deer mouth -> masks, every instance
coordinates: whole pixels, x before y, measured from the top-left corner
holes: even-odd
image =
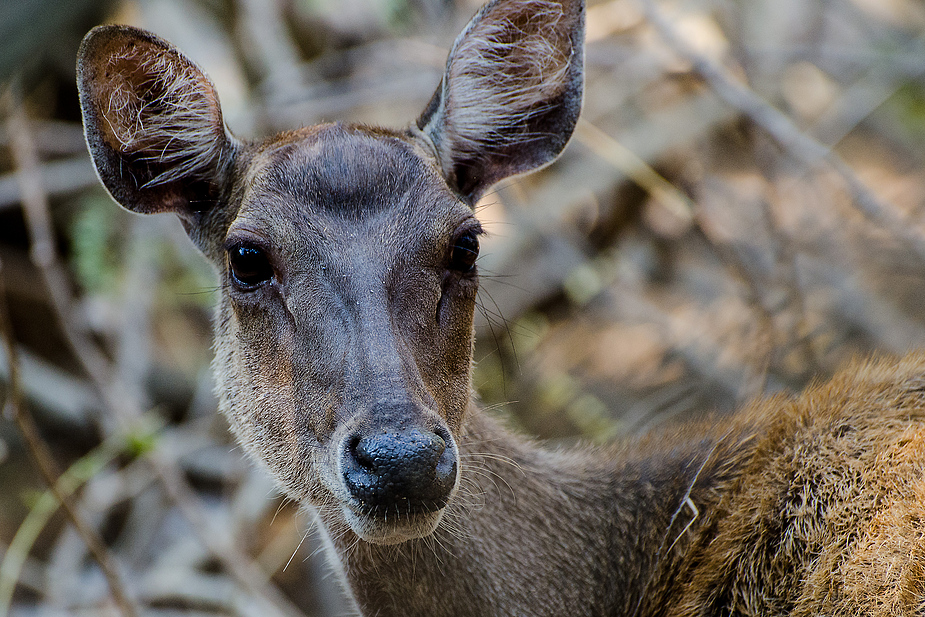
[[[383,512],[372,514],[361,509],[356,509],[351,505],[343,504],[342,509],[345,520],[353,532],[357,534],[361,539],[372,544],[385,545],[391,545],[425,537],[433,533],[439,525],[444,513],[444,509],[428,512],[408,513],[394,512],[390,514]]]

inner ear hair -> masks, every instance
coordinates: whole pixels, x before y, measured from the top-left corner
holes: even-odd
[[[417,128],[428,138],[449,183],[472,204],[491,184],[506,177],[536,169],[554,160],[568,142],[580,111],[583,85],[583,0],[514,0],[505,2],[489,2],[473,19],[457,39],[450,53],[442,83],[417,123]]]
[[[182,209],[196,198],[178,185],[213,181],[223,164],[223,158],[231,149],[232,140],[224,126],[218,97],[210,80],[195,64],[170,44],[148,32],[124,26],[105,26],[94,29],[84,40],[78,58],[78,78],[88,142],[101,178],[116,200],[129,209],[144,212]]]
[[[211,169],[221,154],[222,120],[212,85],[202,73],[170,51],[158,54],[145,53],[139,46],[128,46],[108,60],[112,69],[107,75],[108,104],[104,113],[109,131],[110,145],[126,156],[135,156],[134,161],[151,169],[141,188],[157,186]]]
[[[460,38],[453,50],[444,85],[447,106],[453,106],[452,123],[455,148],[461,152],[474,152],[481,148],[503,148],[510,137],[504,133],[529,128],[529,118],[548,110],[549,102],[559,96],[569,84],[569,60],[573,52],[567,32],[561,31],[558,26],[566,17],[560,3],[532,0],[508,3],[494,10],[501,14],[489,19],[482,19]]]

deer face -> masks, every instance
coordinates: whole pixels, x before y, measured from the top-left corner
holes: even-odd
[[[241,196],[241,205],[225,236],[216,366],[222,405],[240,439],[261,459],[292,496],[314,503],[335,503],[362,536],[383,542],[431,531],[455,487],[458,473],[455,442],[469,399],[473,311],[477,286],[475,263],[480,228],[470,208],[447,187],[436,167],[399,136],[333,125],[315,128],[265,148]]]
[[[82,45],[77,68],[87,139],[101,179],[117,201],[136,212],[175,211],[192,238],[218,268],[222,292],[215,324],[216,345],[215,374],[222,408],[239,440],[271,473],[290,496],[322,509],[326,521],[343,522],[364,540],[387,545],[432,533],[459,482],[458,447],[470,398],[472,320],[476,296],[479,225],[471,206],[494,181],[550,162],[563,149],[577,118],[581,95],[582,3],[532,0],[496,0],[479,12],[453,47],[443,82],[417,124],[402,132],[355,126],[324,125],[287,133],[256,144],[240,143],[225,130],[217,97],[207,77],[176,49],[149,33],[121,26],[92,30]]]

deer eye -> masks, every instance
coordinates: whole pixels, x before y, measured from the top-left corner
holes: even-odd
[[[266,253],[259,248],[247,245],[234,246],[228,250],[229,271],[233,282],[239,287],[246,290],[254,288],[273,277],[274,272]]]
[[[451,246],[449,254],[448,263],[449,268],[464,274],[472,271],[479,253],[479,243],[476,231],[469,230],[456,237]]]

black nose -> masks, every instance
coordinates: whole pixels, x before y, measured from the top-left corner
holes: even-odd
[[[347,440],[343,458],[343,477],[348,490],[370,513],[410,513],[434,511],[445,506],[456,480],[457,461],[453,449],[448,446],[451,438],[448,433],[438,428],[443,435],[424,430],[381,430],[365,436],[355,435]]]

